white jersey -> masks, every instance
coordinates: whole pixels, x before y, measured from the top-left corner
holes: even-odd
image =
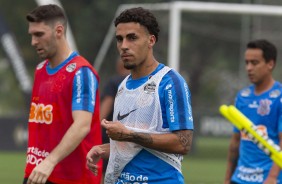
[[[164,124],[165,118],[162,111],[165,107],[161,107],[163,103],[168,103],[164,101],[160,102],[160,96],[159,87],[164,76],[170,79],[172,74],[175,80],[175,71],[171,72],[170,68],[160,64],[157,69],[152,74],[148,76],[145,82],[133,88],[128,88],[127,83],[129,80],[129,76],[125,78],[119,87],[115,100],[113,120],[122,122],[127,128],[136,132],[151,133],[159,134],[168,133],[174,130],[193,128],[188,119],[189,110],[185,110],[185,118],[180,117],[181,121],[186,118],[185,123],[180,125],[180,128],[174,128],[178,126],[178,122],[170,128]],[[131,142],[122,142],[110,140],[110,155],[109,162],[104,180],[106,184],[121,183],[156,183],[155,181],[163,183],[175,181],[179,178],[183,178],[181,174],[181,164],[182,156],[175,154],[169,154],[146,148]],[[158,167],[166,168],[166,172],[174,175],[177,179],[167,179],[168,175],[164,182],[160,180],[160,174],[155,175],[155,174],[151,172],[151,168],[146,168],[152,166],[153,163],[159,163]],[[130,171],[123,171],[125,167],[131,167],[133,159],[135,164],[139,165],[139,169],[136,167],[131,168]],[[171,111],[166,111],[171,122],[178,119],[178,114],[172,118]],[[165,89],[170,90],[172,85],[169,83],[166,87],[162,85],[160,92]],[[152,165],[142,161],[141,162],[137,161],[140,157],[148,161],[149,162],[153,161]],[[182,91],[181,94],[188,95],[184,93],[186,84],[184,80],[183,84],[184,90],[178,88],[178,91]],[[170,103],[167,108],[172,107]],[[181,105],[184,104],[182,98]],[[143,172],[139,172],[140,167]],[[174,103],[177,104],[175,99]],[[165,75],[169,73],[171,75]],[[183,81],[181,77],[180,81]],[[134,81],[135,83],[139,81]],[[174,99],[169,99],[173,101]],[[172,174],[176,172],[177,174]]]

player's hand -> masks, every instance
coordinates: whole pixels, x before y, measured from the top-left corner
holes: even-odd
[[[99,167],[97,165],[98,161],[100,160],[102,156],[105,152],[100,146],[93,146],[91,150],[88,153],[86,157],[87,162],[87,166],[92,173],[96,176],[98,175],[98,169]]]
[[[128,141],[128,140],[130,137],[131,131],[126,128],[121,122],[115,121],[117,122],[108,121],[104,119],[103,119],[101,123],[102,127],[104,127],[106,130],[107,135],[113,140],[122,141]]]
[[[52,172],[55,166],[53,163],[52,163],[47,159],[45,159],[38,165],[34,168],[28,179],[27,184],[45,184],[48,178]]]
[[[264,182],[262,183],[265,184],[277,184],[277,179],[274,177],[268,176]]]

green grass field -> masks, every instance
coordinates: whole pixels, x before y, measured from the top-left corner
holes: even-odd
[[[196,147],[194,151],[189,155],[184,158],[183,164],[182,171],[184,175],[186,184],[218,184],[223,183],[225,174],[227,154],[229,142],[229,139],[223,138],[210,138],[204,137],[206,138],[197,138],[196,143]]]
[[[225,171],[227,150],[229,139],[221,138],[206,138],[197,138],[196,143],[195,150],[189,155],[184,158],[182,171],[184,175],[186,184],[218,184],[223,183],[224,175]],[[22,183],[23,174],[24,170],[25,157],[25,153],[11,152],[0,152],[0,184],[18,184]]]
[[[22,183],[23,179],[24,171],[25,157],[25,153],[7,152],[1,152],[0,155],[0,183],[3,184],[18,184]]]

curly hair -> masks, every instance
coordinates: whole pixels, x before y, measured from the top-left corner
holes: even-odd
[[[154,35],[156,37],[156,41],[158,41],[158,36],[160,31],[158,23],[155,16],[148,10],[141,7],[136,7],[138,8],[133,8],[125,10],[115,19],[114,23],[115,27],[120,23],[125,23],[134,22],[138,23],[143,26],[146,27],[150,34]]]

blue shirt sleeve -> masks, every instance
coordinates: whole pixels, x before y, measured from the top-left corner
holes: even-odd
[[[159,90],[163,121],[163,128],[168,128],[172,131],[189,129],[192,130],[194,129],[191,102],[191,94],[188,86],[186,82],[180,74],[173,70],[172,70],[166,74],[162,80],[160,86]]]
[[[96,93],[98,89],[98,81],[96,77],[90,68],[86,67],[81,67],[76,73],[73,81],[72,98],[72,111],[78,110],[82,110],[87,111],[92,113],[94,112],[96,96]]]
[[[282,133],[282,96],[280,99],[280,108],[278,109],[280,109],[279,113],[278,126],[278,133]]]

